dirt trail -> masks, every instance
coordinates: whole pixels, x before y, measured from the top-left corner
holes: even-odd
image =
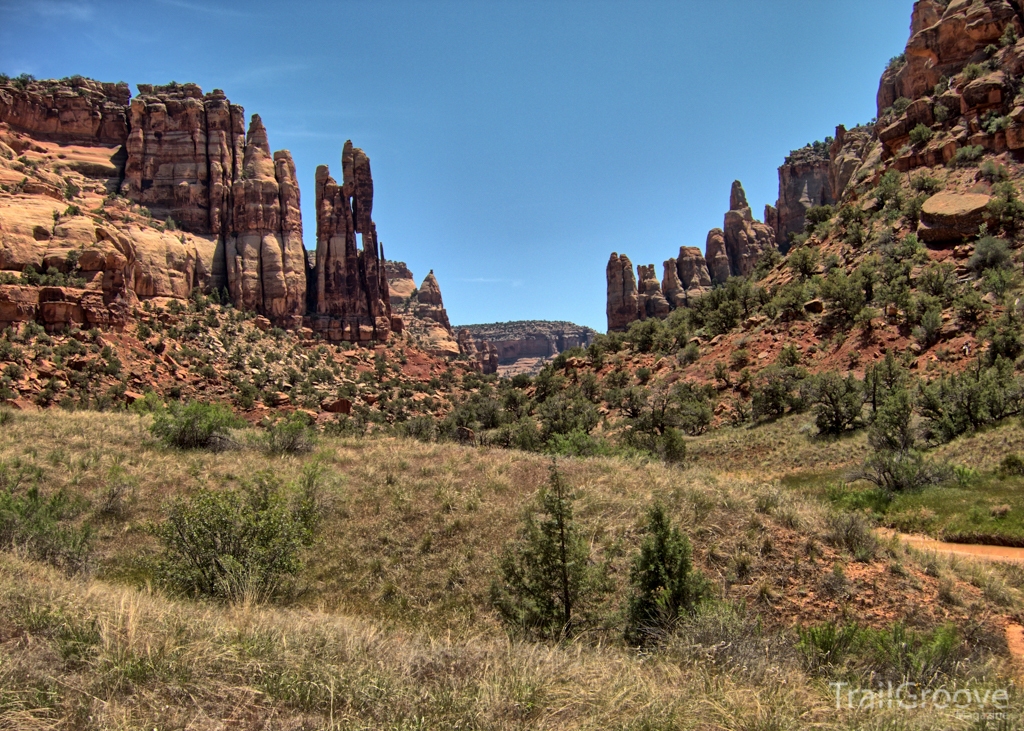
[[[997,561],[1019,563],[1024,563],[1024,548],[973,544],[949,543],[923,536],[904,534],[888,529],[881,528],[877,531],[886,538],[896,537],[913,548],[924,551],[930,551],[940,554],[960,556],[986,561]],[[1017,667],[1019,676],[1024,680],[1024,626],[1009,620],[1004,630],[1009,653]]]
[[[879,528],[877,532],[886,537],[897,537],[905,543],[916,549],[950,555],[955,555],[975,558],[988,561],[1001,561],[1017,563],[1024,563],[1024,548],[976,544],[951,543],[941,541],[924,536],[899,533],[890,529]]]

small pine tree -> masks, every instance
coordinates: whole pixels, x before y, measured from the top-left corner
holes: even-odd
[[[692,614],[699,603],[708,594],[708,585],[704,578],[692,565],[692,550],[688,540],[677,527],[672,526],[665,509],[661,504],[656,504],[649,510],[646,535],[638,553],[634,559],[630,575],[631,593],[628,606],[626,636],[628,641],[641,644],[671,629],[682,614]]]
[[[505,620],[511,625],[543,637],[558,638],[570,635],[574,627],[574,615],[584,600],[590,584],[589,550],[573,518],[572,503],[575,497],[555,465],[551,464],[549,484],[538,492],[534,509],[527,513],[518,545],[507,548],[500,562],[501,581],[492,585],[492,601]]]

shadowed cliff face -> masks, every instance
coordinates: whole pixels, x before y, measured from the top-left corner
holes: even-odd
[[[373,184],[368,156],[347,141],[342,152],[343,185],[336,185],[325,167],[317,172],[317,250],[310,262],[304,249],[299,187],[289,151],[271,151],[268,133],[258,115],[253,115],[246,133],[244,110],[218,90],[205,94],[196,84],[139,85],[139,95],[131,99],[127,84],[106,84],[76,77],[62,80],[0,83],[0,158],[11,161],[0,177],[17,195],[0,203],[4,234],[0,249],[0,270],[44,269],[58,259],[74,256],[78,272],[89,266],[87,288],[96,287],[109,310],[113,303],[152,297],[187,297],[192,290],[226,290],[234,306],[264,315],[275,325],[290,328],[310,327],[330,340],[386,340],[392,328],[388,288],[372,213]],[[105,195],[96,228],[84,218],[54,225],[68,186]],[[21,301],[34,295],[21,291],[18,304],[8,307],[10,320],[37,317],[41,309]],[[15,157],[28,149],[41,155],[23,184]],[[123,313],[100,313],[92,302],[86,319],[123,320]],[[67,291],[63,297],[78,301],[82,298]]]

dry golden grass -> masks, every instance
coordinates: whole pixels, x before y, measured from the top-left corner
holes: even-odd
[[[550,459],[539,455],[388,438],[323,439],[314,455],[273,457],[248,449],[219,453],[170,451],[152,441],[145,418],[127,415],[51,411],[18,416],[4,426],[0,463],[39,468],[43,490],[65,489],[89,499],[83,518],[98,527],[94,572],[73,578],[10,553],[0,555],[0,728],[659,728],[740,729],[934,727],[935,716],[898,712],[864,715],[836,711],[825,680],[808,677],[794,652],[791,625],[841,617],[883,627],[900,618],[913,627],[979,622],[995,637],[1002,617],[1021,605],[1015,577],[947,568],[935,571],[896,545],[883,545],[864,563],[830,541],[824,509],[781,486],[776,477],[820,454],[839,464],[848,442],[814,442],[785,420],[764,429],[717,433],[692,443],[697,465],[683,468],[619,459],[558,460],[564,476],[581,493],[575,512],[587,532],[595,561],[605,566],[612,590],[598,595],[589,610],[584,634],[571,643],[547,646],[509,638],[488,602],[497,553],[516,533],[521,512],[547,477]],[[161,519],[164,502],[202,487],[230,488],[267,469],[289,484],[312,459],[327,466],[323,534],[299,580],[304,591],[287,606],[229,606],[167,596],[152,587],[152,561],[158,547],[145,526]],[[735,616],[701,618],[656,652],[638,653],[621,642],[621,615],[629,566],[646,509],[654,499],[663,501],[694,542],[697,563],[712,581],[718,598],[749,607]],[[118,516],[100,516],[98,508],[112,479],[132,482],[134,496]],[[968,673],[974,682],[997,687],[1010,671],[997,650]],[[758,445],[769,477],[753,477],[757,461],[740,453],[731,466],[725,453],[740,448],[745,437]],[[846,572],[845,592],[826,594],[821,585],[838,563]],[[939,601],[950,586],[959,599],[955,607]]]

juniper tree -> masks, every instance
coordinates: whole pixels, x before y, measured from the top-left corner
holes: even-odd
[[[551,465],[549,483],[538,491],[534,507],[526,514],[519,542],[506,549],[500,561],[501,580],[492,585],[492,601],[507,622],[527,632],[550,638],[566,637],[573,632],[574,618],[586,594],[589,583],[589,549],[574,521],[572,505],[575,496],[554,464]]]
[[[626,636],[628,641],[640,644],[659,634],[670,630],[681,615],[692,613],[700,601],[707,595],[708,586],[702,575],[693,568],[691,544],[677,527],[672,525],[664,507],[656,503],[648,512],[646,536],[633,562],[630,575],[631,593],[628,606]]]

